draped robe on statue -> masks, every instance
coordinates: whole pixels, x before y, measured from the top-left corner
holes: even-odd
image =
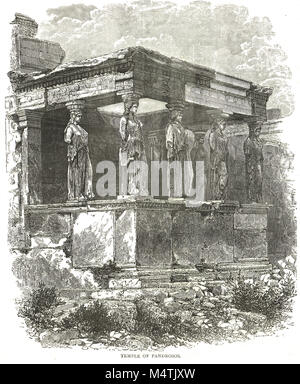
[[[182,190],[183,194],[189,195],[192,187],[194,175],[193,172],[193,168],[191,160],[191,151],[194,145],[195,141],[195,137],[193,132],[189,130],[184,128],[180,123],[175,121],[169,123],[166,129],[166,144],[168,155],[168,161],[177,161],[181,162],[182,172],[182,184],[184,189]],[[170,186],[171,190],[171,194],[174,194],[174,181],[172,177],[171,179]],[[184,166],[185,161],[186,165]]]
[[[85,199],[94,197],[92,190],[92,182],[93,174],[92,167],[89,155],[88,140],[88,134],[80,125],[70,122],[69,122],[65,130],[64,135],[65,142],[68,143],[68,150],[67,154],[68,162],[68,200],[81,199]]]
[[[142,124],[137,118],[131,119],[123,116],[120,121],[120,133],[122,141],[120,151],[120,164],[124,167],[128,167],[132,161],[140,161],[147,162],[143,137],[142,128]],[[141,177],[137,177],[138,170],[134,168],[136,167],[134,162],[131,170],[128,174],[128,186],[127,190],[129,195],[148,195],[147,186],[147,181],[148,183],[147,175],[138,175]]]

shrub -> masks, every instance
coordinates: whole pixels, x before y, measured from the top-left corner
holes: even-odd
[[[153,338],[157,339],[161,337],[165,334],[176,335],[180,335],[182,328],[180,316],[176,314],[170,314],[162,310],[160,307],[150,300],[146,299],[138,299],[136,302],[137,311],[136,326],[136,332],[144,334]]]
[[[18,314],[19,316],[24,318],[25,320],[33,330],[34,332],[38,332],[43,329],[47,329],[51,328],[56,325],[53,320],[53,316],[55,308],[61,303],[59,296],[55,287],[46,287],[44,283],[40,282],[37,289],[35,289],[30,293],[28,298],[24,299],[20,307]]]
[[[291,301],[296,293],[295,281],[293,278],[286,276],[279,280],[273,280],[271,275],[269,279],[261,281],[256,281],[239,279],[233,288],[233,304],[239,309],[243,311],[260,313],[266,316],[270,321],[281,317],[286,310],[291,310]]]
[[[107,311],[102,303],[98,300],[87,306],[83,305],[79,306],[75,311],[71,313],[63,320],[61,324],[62,328],[67,329],[74,328],[78,330],[81,335],[89,335],[93,336],[97,334],[105,334],[115,329],[115,325],[114,320],[108,315]]]

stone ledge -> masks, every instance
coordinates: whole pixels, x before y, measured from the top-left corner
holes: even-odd
[[[150,197],[144,198],[118,199],[102,200],[80,201],[60,203],[26,205],[25,208],[26,213],[33,213],[37,212],[42,213],[63,213],[86,212],[131,209],[156,209],[179,210],[190,212],[192,211],[202,213],[210,213],[214,212],[227,213],[232,213],[240,211],[240,207],[238,202],[213,202],[215,201],[202,202],[201,205],[192,207],[185,205],[185,201],[171,201],[167,199],[157,199]]]
[[[272,205],[268,204],[250,203],[252,204],[241,204],[241,206],[239,210],[240,213],[244,213],[255,214],[253,213],[262,214],[267,214],[270,207],[271,209]]]

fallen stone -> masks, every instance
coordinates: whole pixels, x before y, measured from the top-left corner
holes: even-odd
[[[106,290],[102,290],[100,291],[94,292],[91,294],[91,298],[95,299],[104,300],[115,299],[115,300],[123,298],[122,297],[122,291],[116,290],[109,290],[111,291]]]
[[[264,323],[267,319],[267,317],[265,315],[252,312],[248,312],[238,311],[237,315],[247,321],[253,321],[257,323]]]
[[[151,338],[144,336],[137,335],[135,336],[130,336],[129,338],[119,339],[117,343],[118,347],[121,347],[126,348],[130,350],[140,350],[140,351],[148,349],[152,347],[153,346],[153,342]]]
[[[205,308],[211,309],[215,308],[215,305],[213,303],[209,302],[205,302],[201,305]]]
[[[225,328],[223,329],[228,328],[230,327],[230,324],[228,323],[220,322],[216,325],[220,328]]]
[[[42,345],[45,346],[55,344],[69,344],[70,340],[79,338],[79,333],[77,330],[69,329],[71,330],[57,331],[46,331],[40,334],[39,338]]]
[[[218,285],[213,287],[212,292],[214,295],[218,296],[222,295],[222,296],[226,295],[228,291],[227,287],[226,287],[223,285]]]
[[[216,302],[214,303],[219,302],[220,302],[220,299],[217,297],[210,297],[208,298],[209,302],[214,302],[212,303]]]
[[[274,273],[272,274],[276,274],[280,275],[281,270],[279,269],[274,269],[272,272]]]
[[[105,344],[101,343],[94,343],[96,344],[92,344],[91,347],[93,349],[99,349],[103,348]]]
[[[280,280],[283,278],[278,274],[272,274],[271,278],[276,280]]]
[[[70,340],[68,344],[71,346],[79,346],[81,347],[85,346],[91,342],[88,342],[87,344],[87,342],[81,339],[74,339]]]
[[[110,333],[110,338],[117,339],[119,339],[123,336],[122,333],[117,332],[113,331]]]
[[[119,278],[121,279],[111,279],[110,278],[108,287],[111,289],[136,289],[141,288],[141,281],[137,278],[131,278],[123,279]]]
[[[198,326],[202,326],[204,322],[204,320],[203,319],[199,319],[196,323]]]
[[[206,316],[206,314],[205,313],[201,311],[197,311],[195,314],[195,316],[203,318],[207,317]]]
[[[203,299],[202,301],[202,298],[196,298],[196,300],[195,298],[193,302],[194,306],[195,307],[200,307],[202,303]]]
[[[164,304],[167,305],[174,302],[174,298],[173,297],[169,297],[164,299]]]
[[[123,296],[124,299],[127,300],[134,300],[139,299],[143,297],[143,292],[140,290],[130,289],[132,290],[128,290],[124,291]]]
[[[156,293],[155,293],[153,298],[156,303],[160,303],[164,301],[167,297],[168,299],[168,293],[160,291]]]
[[[192,313],[189,311],[181,311],[183,312],[179,312],[180,318],[181,318],[181,322],[191,321],[192,317]]]
[[[181,305],[178,303],[174,301],[172,302],[166,303],[164,306],[165,310],[169,313],[174,313],[180,310],[181,309]]]
[[[196,292],[192,289],[191,289],[187,291],[181,291],[173,293],[169,293],[171,294],[169,295],[175,299],[180,300],[190,300],[196,298]]]
[[[263,331],[258,331],[255,335],[259,337],[263,337],[266,336],[266,333],[262,332]]]
[[[199,298],[203,298],[205,296],[203,291],[200,289],[196,292],[196,297]]]

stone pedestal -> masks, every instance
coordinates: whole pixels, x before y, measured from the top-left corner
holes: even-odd
[[[143,199],[131,199],[126,200],[92,201],[88,203],[44,205],[29,208],[29,228],[33,248],[48,248],[49,239],[52,248],[54,243],[66,250],[65,242],[68,238],[68,252],[74,267],[79,269],[100,268],[112,263],[116,264],[117,270],[109,274],[109,287],[115,289],[145,287],[168,287],[178,283],[190,283],[200,280],[218,280],[241,274],[251,277],[264,273],[270,269],[267,254],[266,238],[267,206],[257,204],[243,205],[236,203],[217,204],[207,202],[196,208],[189,208],[183,202],[171,203],[167,200]],[[47,241],[42,241],[44,236]]]

